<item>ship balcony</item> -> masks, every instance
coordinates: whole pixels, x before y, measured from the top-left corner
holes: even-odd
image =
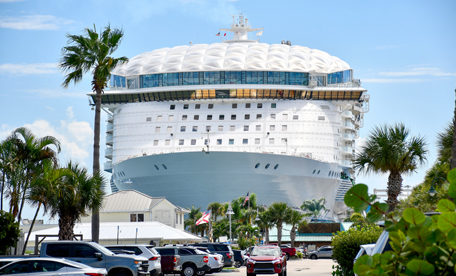
[[[342,117],[345,118],[352,118],[353,115],[351,111],[347,110],[345,112],[344,110],[341,114]]]
[[[354,139],[355,139],[355,138],[354,134],[348,133],[345,133],[341,134],[342,141],[343,140],[350,140],[350,141]]]
[[[108,172],[112,173],[112,162],[110,161],[106,162],[104,164],[104,169],[107,173]]]
[[[347,155],[348,154],[353,155],[353,148],[351,147],[347,147],[347,146],[345,147],[341,147],[340,150],[343,154]]]
[[[109,123],[113,123],[114,119],[113,116],[108,116],[107,122]]]
[[[363,113],[363,109],[362,105],[358,104],[354,104],[356,105],[353,105],[353,111],[356,115],[360,113]]]
[[[350,121],[345,121],[347,122],[343,122],[342,127],[342,128],[351,129],[355,129],[355,128],[354,124]]]
[[[352,161],[350,160],[340,160],[339,164],[345,166],[352,167]]]
[[[113,141],[113,136],[112,134],[108,134],[107,136],[106,134],[106,143],[107,145],[111,145],[112,147]]]
[[[113,125],[114,124],[111,123],[107,124],[106,129],[106,133],[112,133],[113,131]]]
[[[106,148],[105,151],[105,157],[111,159],[112,159],[113,152],[113,148]]]

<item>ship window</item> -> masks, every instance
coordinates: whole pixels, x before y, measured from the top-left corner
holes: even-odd
[[[196,139],[192,139],[191,141],[191,145],[196,145]]]
[[[260,165],[260,163],[258,163],[255,165],[255,169],[257,169]]]
[[[316,170],[314,170],[312,174],[315,174]]]
[[[255,144],[258,144],[256,145],[260,144],[260,138],[255,138]]]
[[[287,125],[282,125],[282,131],[287,131]]]
[[[257,106],[257,108],[262,108],[262,103],[258,103]]]
[[[230,131],[235,131],[235,126],[233,125],[230,126]]]
[[[169,115],[168,120],[171,121],[174,119],[174,115]]]
[[[158,166],[156,165],[154,165],[157,171],[158,170],[159,170]]]
[[[157,121],[162,121],[162,115],[158,115],[157,117]]]
[[[243,139],[243,144],[248,144],[248,139]]]
[[[250,114],[245,114],[245,120],[249,120],[250,118]]]
[[[229,139],[229,145],[234,145],[234,139]]]
[[[213,104],[208,104],[208,109],[213,109]]]
[[[155,130],[156,133],[159,133],[161,128],[162,127],[156,127]]]
[[[149,122],[153,119],[151,117],[147,117],[146,120],[147,121]]]
[[[158,146],[159,140],[154,140],[153,144],[154,146]]]
[[[276,103],[271,103],[271,108],[276,108]]]
[[[271,114],[271,119],[276,119],[276,114]]]
[[[207,115],[207,120],[212,120],[212,115]]]
[[[168,126],[167,128],[167,132],[172,132],[172,126]]]
[[[331,176],[331,171],[329,171],[328,176]]]
[[[188,104],[184,104],[183,107],[183,109],[189,109],[189,105]]]
[[[249,126],[248,125],[244,125],[244,131],[249,131]]]
[[[275,131],[275,125],[270,125],[270,131]]]
[[[187,120],[187,115],[182,115],[182,120]]]
[[[192,132],[197,132],[198,130],[198,126],[193,126],[192,128]]]
[[[200,104],[195,104],[195,109],[200,109]]]
[[[251,104],[250,103],[246,103],[245,106],[245,108],[250,108],[251,106]]]
[[[298,120],[299,118],[299,116],[297,115],[293,115],[293,120]]]
[[[234,114],[231,115],[231,120],[236,120],[236,115]]]
[[[318,120],[323,121],[325,120],[325,116],[318,116]]]
[[[219,115],[219,120],[224,120],[224,115]]]
[[[170,145],[170,140],[168,139],[165,140],[165,145]]]
[[[199,120],[199,115],[194,115],[194,120]]]
[[[233,109],[236,109],[237,107],[237,103],[233,103],[232,106]]]
[[[222,139],[217,139],[217,143],[215,144],[219,145],[222,145]]]
[[[282,120],[287,120],[288,118],[288,114],[282,114]]]
[[[274,170],[276,170],[279,166],[279,164],[277,164],[274,166]]]
[[[211,126],[206,126],[206,132],[210,132],[211,130]]]
[[[287,138],[282,138],[281,140],[281,144],[284,145],[286,145],[287,141]]]
[[[180,139],[179,141],[179,145],[184,145],[184,139]]]
[[[262,114],[257,114],[256,119],[261,119],[262,118]]]
[[[170,105],[170,110],[174,110],[175,109],[175,105]]]
[[[179,131],[184,132],[186,131],[186,126],[181,126],[181,130]]]
[[[256,131],[261,131],[261,125],[256,125]]]
[[[165,170],[167,170],[167,165],[166,167],[163,163],[162,165]]]
[[[269,138],[269,144],[274,144],[274,138]]]
[[[320,174],[320,170],[318,170],[317,174]]]
[[[219,125],[218,127],[218,131],[223,131],[223,125]]]
[[[270,166],[269,162],[265,167],[265,169],[268,169]]]

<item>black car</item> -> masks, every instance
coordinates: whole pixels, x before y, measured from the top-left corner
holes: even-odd
[[[209,249],[210,252],[212,252],[220,254],[224,257],[224,267],[232,267],[234,264],[234,255],[233,251],[230,246],[231,245],[220,243],[196,243],[198,244],[193,244],[193,246],[201,247],[205,247]]]
[[[234,265],[237,269],[238,268],[241,266],[245,265],[245,261],[241,250],[233,250],[234,256]]]

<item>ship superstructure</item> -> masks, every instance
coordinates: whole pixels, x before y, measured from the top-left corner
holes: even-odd
[[[247,37],[249,32],[262,32],[262,28],[253,29],[242,15],[228,30],[233,33],[233,38],[220,43],[187,45],[160,49],[138,55],[112,73],[111,88],[102,95],[102,105],[109,114],[106,140],[107,144],[105,170],[112,173],[112,189],[134,189],[153,196],[163,196],[180,206],[194,206],[206,208],[207,204],[214,201],[224,202],[243,195],[248,191],[256,193],[261,204],[269,204],[275,201],[284,201],[299,207],[305,199],[326,197],[330,218],[343,209],[343,196],[352,183],[341,178],[341,171],[349,174],[354,151],[354,140],[363,124],[363,117],[368,108],[369,97],[359,80],[353,78],[353,71],[347,63],[322,51],[286,43],[269,45]]]

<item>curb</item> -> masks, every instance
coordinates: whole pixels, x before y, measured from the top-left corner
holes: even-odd
[[[224,269],[221,271],[220,272],[230,273],[233,272],[240,272],[240,270],[236,268],[237,269]]]

